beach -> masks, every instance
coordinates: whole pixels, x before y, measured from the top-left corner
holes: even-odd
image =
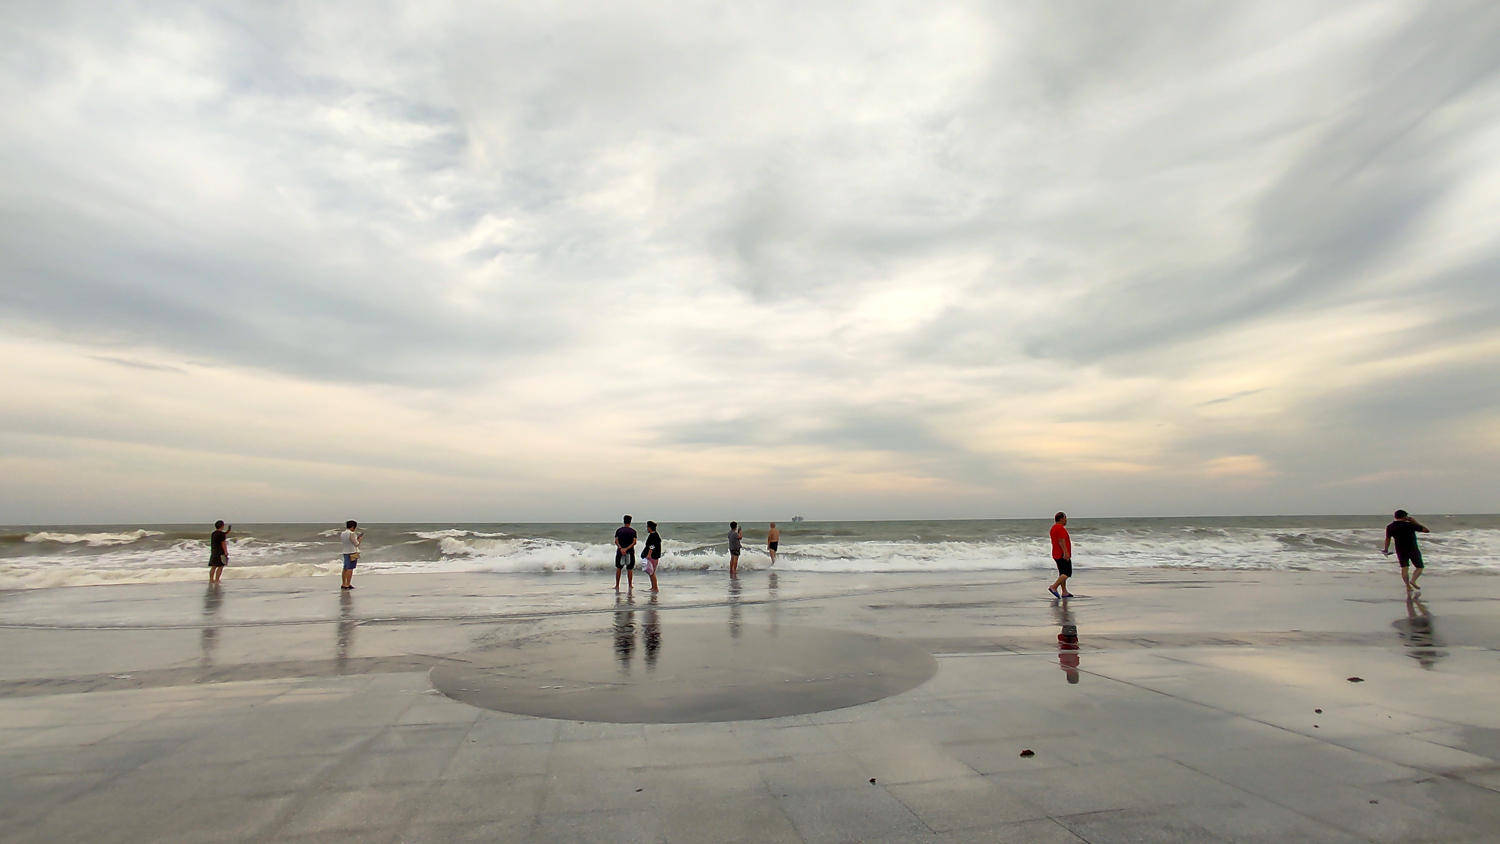
[[[1365,572],[1142,570],[1079,571],[1073,601],[1052,602],[1037,571],[842,573],[750,571],[732,583],[721,572],[665,572],[662,593],[614,594],[603,572],[363,574],[342,594],[330,576],[146,584],[17,590],[3,593],[5,662],[0,668],[0,810],[11,840],[523,840],[726,841],[1492,840],[1500,822],[1500,619],[1500,577],[1431,567],[1423,599],[1409,602],[1391,565]],[[1077,630],[1076,646],[1058,639],[1067,624]]]

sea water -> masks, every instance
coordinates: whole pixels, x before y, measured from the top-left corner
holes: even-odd
[[[1282,516],[1070,519],[1077,568],[1175,568],[1365,571],[1395,564],[1378,554],[1388,516]],[[1049,519],[1032,520],[862,521],[784,521],[776,570],[837,573],[1050,570]],[[365,524],[360,573],[484,572],[507,573],[606,571],[614,567],[611,543],[616,524],[434,523]],[[205,576],[211,525],[146,525],[102,526],[0,526],[0,589],[191,580]],[[341,524],[236,524],[230,540],[230,566],[235,577],[299,577],[337,571]],[[1421,537],[1427,564],[1437,570],[1500,571],[1500,515],[1421,515],[1420,520],[1434,531]],[[664,546],[663,571],[714,571],[727,569],[727,522],[674,524],[660,520]],[[764,540],[767,523],[746,523],[741,568],[753,570],[770,566]]]

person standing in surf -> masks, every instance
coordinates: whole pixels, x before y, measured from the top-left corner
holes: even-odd
[[[210,559],[209,563],[211,584],[218,584],[228,560],[227,537],[232,528],[226,525],[223,520],[216,520],[210,539]]]
[[[344,531],[340,532],[342,562],[341,589],[353,589],[352,578],[360,557],[360,550],[363,534],[357,531],[357,520],[348,520]]]
[[[642,557],[644,569],[651,581],[651,592],[658,592],[658,585],[656,573],[662,553],[662,540],[658,532],[657,525],[654,521],[648,520],[647,524],[648,532],[643,551]]]
[[[1429,529],[1416,521],[1404,510],[1395,510],[1394,519],[1386,528],[1383,553],[1389,555],[1393,540],[1403,582],[1409,591],[1421,591],[1417,581],[1424,570],[1424,563],[1416,538],[1417,533],[1430,533]],[[1411,567],[1416,571],[1409,574]]]
[[[628,589],[633,590],[633,573],[636,563],[636,554],[635,547],[637,539],[637,531],[631,526],[632,516],[624,514],[622,526],[617,529],[614,539],[616,576],[615,581],[615,591],[619,590],[621,570],[628,567],[627,581]]]
[[[1072,548],[1070,536],[1066,529],[1067,515],[1059,510],[1054,517],[1054,524],[1050,531],[1052,554],[1058,573],[1057,579],[1047,588],[1054,598],[1068,598],[1072,597],[1067,588],[1067,580],[1072,574]]]
[[[743,533],[737,522],[732,521],[727,536],[729,545],[730,563],[730,574],[731,578],[737,577],[737,569],[742,547]]]
[[[775,522],[773,522],[770,524],[767,536],[767,547],[770,558],[770,564],[774,567],[779,547],[780,532]]]

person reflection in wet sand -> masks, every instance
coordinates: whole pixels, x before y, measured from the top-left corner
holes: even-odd
[[[657,607],[659,597],[655,594],[651,594],[649,601],[649,605],[646,611],[643,634],[644,638],[645,664],[648,671],[655,669],[661,645],[661,629]]]
[[[212,667],[213,652],[216,648],[218,629],[214,622],[222,604],[223,593],[217,582],[211,582],[207,588],[205,593],[202,613],[204,625],[201,632],[201,646],[202,650],[201,663],[204,668]]]
[[[628,674],[635,647],[635,627],[633,622],[634,606],[634,596],[621,597],[617,594],[613,628],[614,636],[614,650],[622,672]]]
[[[1052,601],[1055,619],[1060,628],[1057,638],[1058,644],[1058,656],[1060,669],[1065,672],[1068,684],[1078,684],[1080,680],[1079,640],[1076,621],[1066,599]]]
[[[1417,660],[1424,669],[1432,670],[1441,659],[1447,656],[1447,651],[1442,648],[1442,642],[1437,638],[1430,613],[1416,592],[1408,592],[1406,599],[1406,617],[1397,619],[1393,624],[1407,649],[1407,655]]]
[[[741,584],[737,578],[730,580],[728,594],[728,625],[731,638],[739,638],[741,631],[741,608],[740,604]]]
[[[776,572],[771,572],[768,577],[768,589],[770,597],[768,608],[770,619],[770,632],[772,636],[778,635],[779,610],[778,589],[779,584]]]
[[[347,668],[357,623],[352,611],[353,597],[351,590],[345,590],[340,592],[340,618],[336,632],[336,670],[340,675],[347,673]]]

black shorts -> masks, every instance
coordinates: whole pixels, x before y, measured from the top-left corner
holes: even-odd
[[[768,546],[769,550],[774,551],[778,550],[779,542],[777,541],[769,541]]]
[[[616,550],[615,565],[617,569],[626,568],[633,570],[636,565],[635,549],[632,548],[627,551]],[[628,558],[628,562],[622,562],[622,558]]]
[[[1073,575],[1071,558],[1054,558],[1059,574],[1063,576],[1071,576]]]
[[[1397,548],[1396,555],[1400,566],[1404,568],[1410,565],[1420,569],[1424,568],[1424,563],[1419,549],[1413,549],[1405,551]]]
[[[226,566],[226,561],[222,559],[214,559],[209,562],[209,567],[214,568],[220,568]]]

